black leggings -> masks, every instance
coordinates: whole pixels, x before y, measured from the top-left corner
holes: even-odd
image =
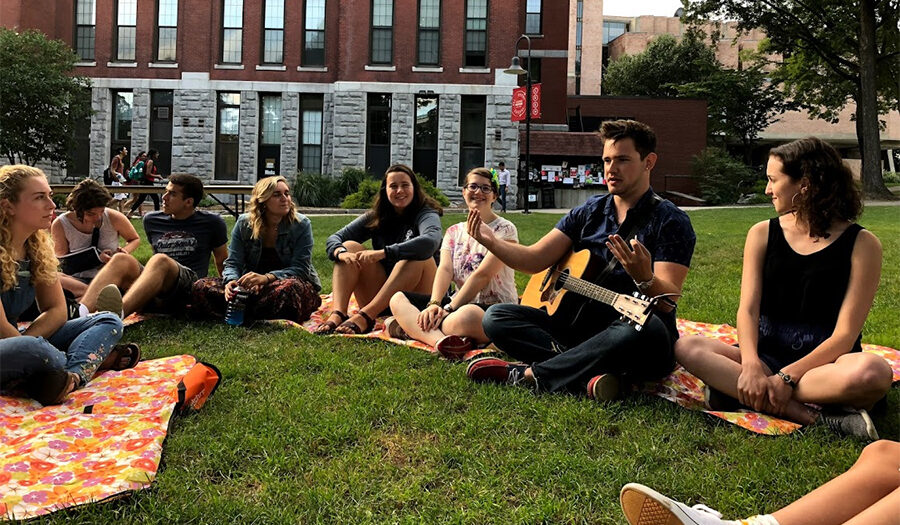
[[[155,211],[160,211],[160,201],[158,193],[142,193],[138,195],[138,196],[129,213],[133,213],[138,210],[149,195],[153,202]]]

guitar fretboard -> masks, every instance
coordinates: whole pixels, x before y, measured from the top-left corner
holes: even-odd
[[[570,275],[569,273],[561,272],[558,281],[561,286],[566,289],[576,293],[602,302],[608,305],[613,305],[619,294],[585,280]]]

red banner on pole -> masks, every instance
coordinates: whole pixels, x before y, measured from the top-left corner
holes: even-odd
[[[531,119],[541,119],[541,83],[536,84],[532,84],[531,89],[532,89],[531,112]]]
[[[525,120],[527,111],[527,96],[525,87],[518,87],[513,90],[512,98],[511,121],[516,122]],[[541,118],[541,83],[531,85],[532,98],[531,103],[531,119],[537,119]]]
[[[511,121],[516,122],[525,120],[527,108],[526,91],[524,87],[518,87],[513,90],[511,106],[512,106],[511,117]]]

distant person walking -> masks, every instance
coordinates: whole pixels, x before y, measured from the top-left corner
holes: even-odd
[[[147,154],[147,158],[144,164],[143,173],[143,177],[139,183],[143,185],[152,185],[162,178],[158,174],[158,169],[156,164],[158,160],[159,155],[158,151],[154,149],[150,149]],[[133,216],[135,212],[139,212],[141,206],[149,194],[153,202],[154,206],[154,211],[160,211],[160,202],[159,195],[155,193],[140,193],[136,198],[128,214],[129,217]]]
[[[123,186],[126,181],[125,174],[125,165],[124,160],[128,154],[128,148],[123,146],[118,148],[113,156],[107,169],[104,173],[104,184],[108,186]],[[116,210],[121,212],[123,209],[123,201],[127,198],[127,194],[123,193],[115,193],[109,205]]]
[[[509,183],[510,173],[505,167],[505,163],[501,161],[498,165],[499,169],[497,173],[499,182],[499,189],[498,200],[501,206],[501,211],[505,213],[507,210],[506,200],[507,192],[507,187]]]

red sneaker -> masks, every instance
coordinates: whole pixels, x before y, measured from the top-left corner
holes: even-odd
[[[514,386],[520,385],[524,386],[534,384],[528,382],[525,378],[524,374],[529,365],[522,363],[510,363],[494,357],[485,357],[472,361],[467,368],[467,376],[472,380],[478,382],[490,382],[500,384],[508,384]]]
[[[473,342],[470,338],[453,335],[448,335],[438,340],[435,344],[435,349],[444,357],[449,360],[462,360],[465,354],[474,348]]]
[[[601,401],[611,401],[618,398],[621,391],[619,378],[612,374],[601,374],[594,377],[588,382],[587,389],[587,394],[589,398]]]

